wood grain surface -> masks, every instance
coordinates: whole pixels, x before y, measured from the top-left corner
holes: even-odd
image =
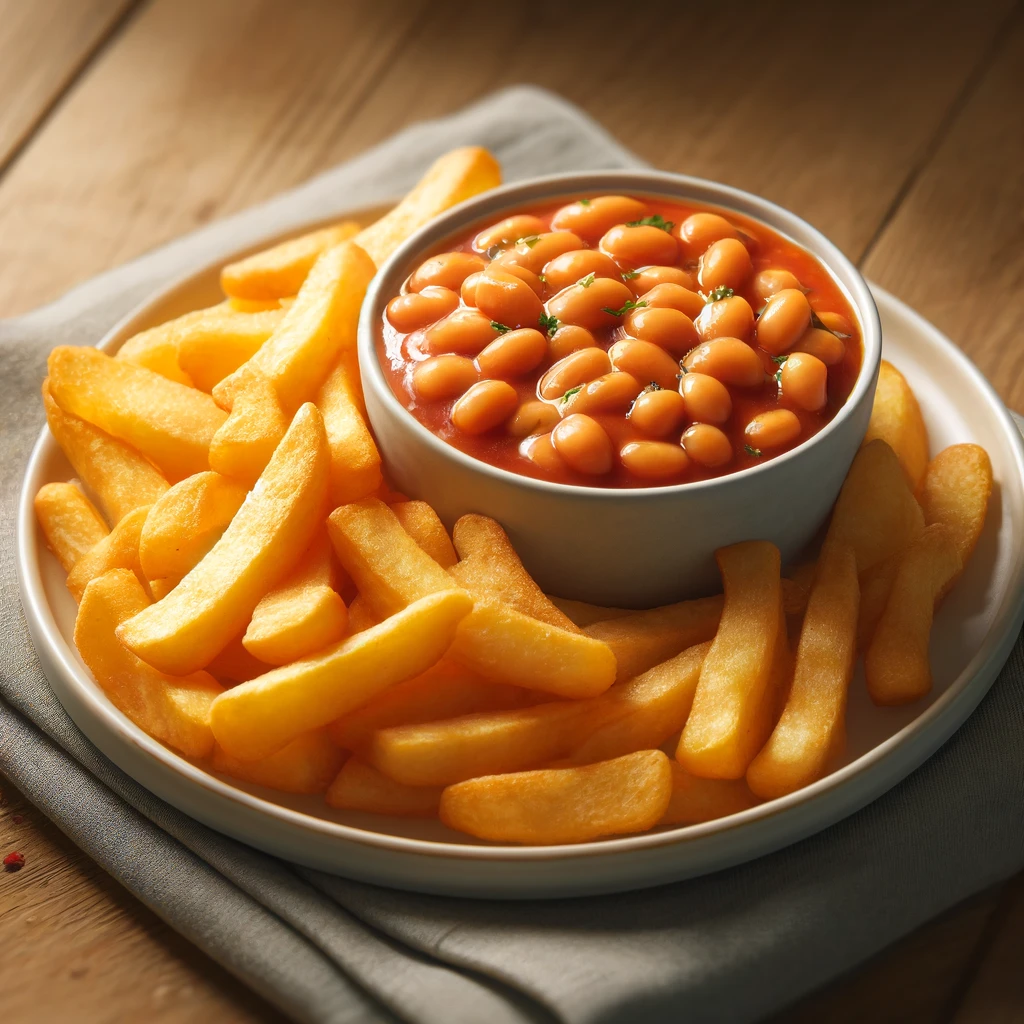
[[[699,10],[668,3],[643,5],[641,13],[592,3],[483,5],[471,2],[208,0],[40,0],[32,4],[0,0],[0,315],[13,315],[54,297],[74,283],[216,217],[267,197],[377,142],[412,121],[447,113],[506,83],[532,82],[561,91],[654,165],[734,183],[787,205],[825,231],[877,281],[917,308],[971,354],[1010,404],[1024,410],[1024,221],[1024,17],[1010,0],[979,0],[974,4],[913,2],[830,5],[780,2]],[[157,919],[1,781],[0,849],[25,852],[25,869],[0,876],[0,942],[4,951],[0,1009],[5,1021],[276,1021],[282,1018]],[[775,1024],[829,1023],[998,1024],[1024,1019],[1024,879],[1023,875],[967,902],[776,1018]]]

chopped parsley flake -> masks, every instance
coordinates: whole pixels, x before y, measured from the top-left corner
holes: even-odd
[[[753,447],[748,444],[744,444],[744,450],[748,456],[757,458],[761,457],[763,453],[760,449]]]
[[[500,334],[504,334],[510,331],[511,328],[503,324],[496,321],[491,321],[490,326]]]
[[[667,232],[671,232],[675,222],[664,220],[659,214],[655,214],[636,221],[627,222],[627,226],[650,226],[661,229]]]
[[[585,207],[591,205],[591,199],[580,199],[578,200],[578,204]]]
[[[540,235],[533,235],[531,236],[525,236],[517,240],[517,244],[524,244],[531,249],[540,241]]]
[[[782,355],[772,356],[772,361],[780,366],[784,364],[787,360],[789,356],[787,355]]]
[[[582,390],[584,385],[579,385],[565,391],[560,400],[562,404],[568,402],[571,398]]]
[[[621,275],[623,280],[626,281],[631,280],[639,276],[640,272],[639,270],[635,270],[626,272]]]
[[[538,280],[543,284],[547,283],[546,277],[543,273],[538,275]]]
[[[591,273],[579,281],[578,284],[585,289],[589,288],[594,282],[596,278],[596,273]]]
[[[560,323],[556,317],[548,314],[542,314],[538,320],[539,326],[551,336],[560,327]]]
[[[628,300],[620,309],[616,310],[609,307],[602,307],[602,311],[616,317],[621,317],[632,310],[645,307],[649,304],[645,301]]]
[[[706,304],[732,297],[735,293],[732,288],[725,286],[718,286],[705,295],[700,292]]]

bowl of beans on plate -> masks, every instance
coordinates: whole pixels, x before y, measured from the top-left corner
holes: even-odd
[[[368,414],[397,489],[431,503],[449,522],[468,512],[481,512],[502,521],[529,569],[553,595],[633,607],[650,606],[711,590],[716,582],[713,551],[726,544],[753,537],[773,540],[786,558],[794,558],[824,521],[866,429],[882,346],[877,312],[864,280],[834,245],[798,217],[758,197],[720,185],[660,172],[599,172],[552,177],[504,186],[453,209],[410,238],[380,270],[364,303],[358,348]]]

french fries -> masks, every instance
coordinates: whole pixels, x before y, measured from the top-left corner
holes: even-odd
[[[89,582],[84,591],[76,620],[74,639],[80,655],[101,688],[114,705],[144,731],[189,757],[204,758],[213,748],[213,736],[210,725],[211,707],[221,688],[209,673],[199,672],[175,678],[163,674],[135,656],[116,639],[115,632],[119,626],[149,606],[149,602],[136,576],[128,569],[114,569]]]
[[[128,362],[114,359],[93,348],[62,346],[51,351],[48,363],[51,395],[59,407],[129,444],[151,460],[173,483],[208,468],[208,455],[211,439],[227,417],[209,397],[198,391]]]
[[[221,288],[230,298],[260,302],[271,301],[296,295],[319,256],[326,250],[354,237],[361,230],[355,221],[348,221],[300,235],[235,262],[225,265],[221,272]]]
[[[495,520],[479,515],[469,515],[459,518],[453,529],[453,538],[460,560],[457,564],[445,566],[462,586],[478,596],[495,598],[523,614],[571,632],[580,632],[574,622],[552,603],[528,574],[501,526]]]
[[[241,507],[247,495],[246,488],[211,470],[193,475],[176,484],[154,502],[144,523],[139,541],[139,563],[151,585],[158,580],[172,580],[174,585],[197,565],[217,541]]]
[[[493,156],[482,147],[466,147],[448,152],[434,162],[425,175],[397,206],[382,218],[359,233],[355,240],[379,268],[404,240],[439,214],[453,206],[501,184],[501,170]]]
[[[349,758],[328,789],[325,797],[327,805],[335,808],[365,811],[379,814],[414,817],[436,817],[438,810],[442,791],[440,787],[419,787],[405,786],[390,779],[357,758]]]
[[[921,499],[926,525],[942,524],[950,531],[963,566],[969,560],[983,528],[993,485],[991,461],[983,448],[973,444],[957,444],[944,449],[928,464],[921,491]]]
[[[211,440],[208,458],[211,469],[250,488],[255,484],[287,430],[289,422],[272,383],[257,372],[244,367],[239,373],[237,386],[230,414]]]
[[[686,772],[678,762],[671,761],[672,791],[668,806],[659,822],[660,825],[691,825],[713,820],[750,809],[759,802],[744,780],[704,779]]]
[[[206,670],[221,682],[231,684],[248,681],[269,671],[272,666],[257,659],[245,649],[240,636],[231,640],[208,664]]]
[[[188,325],[200,321],[211,314],[213,310],[204,309],[188,313],[181,317],[141,332],[128,339],[116,353],[115,358],[133,363],[189,387],[195,386],[193,380],[181,367],[178,360],[179,342],[179,332]]]
[[[550,600],[578,627],[584,628],[595,623],[632,614],[634,610],[621,608],[608,608],[579,601],[548,595]]]
[[[447,787],[442,793],[439,812],[442,821],[449,827],[487,840],[545,845],[582,842],[602,836],[638,832],[654,827],[666,812],[672,795],[672,768],[664,752],[651,749],[589,766],[534,771],[478,778]]]
[[[135,508],[153,503],[168,490],[168,482],[152,464],[132,448],[82,419],[64,412],[52,398],[48,380],[43,382],[42,393],[49,429],[87,490],[94,495],[108,525],[113,525]]]
[[[280,307],[256,312],[241,313],[216,307],[204,317],[188,324],[179,331],[174,341],[177,364],[196,388],[208,394],[223,380],[251,359],[278,327],[285,313]]]
[[[458,556],[445,528],[437,514],[425,501],[401,501],[389,505],[404,530],[410,535],[420,548],[444,569],[451,569],[458,561]],[[461,585],[472,592],[472,588],[459,581]]]
[[[284,792],[303,794],[325,793],[344,763],[345,754],[333,744],[325,731],[321,729],[304,733],[273,754],[259,760],[241,760],[232,756],[219,746],[214,746],[212,760],[213,770],[241,780]]]
[[[297,660],[338,642],[345,635],[348,622],[347,608],[337,591],[340,582],[325,529],[320,529],[295,571],[259,600],[243,638],[243,643],[248,651],[260,660],[271,665],[283,665]]]
[[[367,287],[376,270],[372,260],[353,242],[343,242],[321,253],[306,279],[296,299],[271,337],[244,366],[260,374],[271,382],[286,413],[291,414],[305,402],[313,400],[341,352],[353,349],[360,306]],[[212,393],[218,405],[229,410],[245,382],[241,367],[215,386]]]
[[[34,510],[48,548],[54,553],[64,570],[69,573],[77,562],[110,532],[98,511],[79,488],[70,483],[49,483],[42,486],[34,498]]]
[[[161,670],[181,676],[204,666],[235,636],[244,629],[261,597],[292,568],[309,544],[322,517],[326,495],[328,454],[322,419],[310,403],[300,409],[256,487],[213,548],[165,598],[120,626],[118,636],[131,651]]]
[[[904,377],[892,364],[882,359],[869,424],[864,443],[868,444],[877,439],[885,441],[894,451],[905,474],[912,492],[916,493],[922,483],[928,462],[929,444],[928,435],[917,400]]]
[[[954,536],[947,526],[937,523],[927,527],[917,540],[907,548],[900,562],[886,606],[865,655],[865,675],[869,694],[875,703],[883,705],[899,705],[918,699],[931,691],[932,679],[928,650],[935,606],[960,573],[962,563]]]
[[[472,607],[472,600],[464,591],[448,591],[423,598],[380,624],[323,651],[260,676],[223,693],[213,705],[211,722],[217,741],[229,754],[243,760],[255,760],[273,753],[304,732],[321,727],[365,703],[390,686],[421,673],[438,661],[450,644],[457,626]]]
[[[797,790],[821,777],[829,756],[841,744],[847,695],[855,664],[859,590],[855,559],[852,550],[837,544],[824,550],[809,599],[798,646],[792,685],[783,711],[767,743],[747,769],[746,777],[751,791],[766,800]]]
[[[776,648],[781,612],[780,559],[778,548],[767,542],[749,541],[718,550],[716,556],[723,579],[725,597],[721,621],[711,647],[703,663],[691,711],[680,738],[676,759],[691,773],[706,778],[740,779],[758,750],[750,750],[751,738],[769,685]]]
[[[93,579],[115,568],[130,569],[144,584],[145,580],[139,561],[139,539],[151,506],[145,506],[134,510],[120,520],[110,533],[79,559],[67,576],[67,586],[75,600],[80,602],[87,584]]]

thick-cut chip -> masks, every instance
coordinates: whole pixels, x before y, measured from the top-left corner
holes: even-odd
[[[85,588],[91,580],[104,574],[110,570],[121,568],[130,570],[140,578],[140,582],[145,582],[145,577],[139,562],[139,539],[151,506],[145,506],[134,510],[124,517],[114,526],[113,530],[80,559],[68,575],[67,586],[76,601],[81,601]]]
[[[273,666],[260,661],[247,651],[243,645],[241,637],[235,637],[208,663],[207,670],[219,680],[231,684],[248,681],[269,671]]]
[[[331,503],[337,505],[359,500],[375,492],[382,484],[380,455],[366,421],[355,349],[340,352],[337,364],[322,385],[315,400],[324,418],[331,454]]]
[[[523,615],[501,602],[481,598],[459,629],[450,656],[488,679],[574,698],[594,696],[608,688],[615,679],[615,658],[606,644]],[[427,555],[403,529],[389,507],[375,498],[336,508],[329,518],[329,531],[340,560],[375,615],[387,615],[421,596],[457,586],[452,577]]]
[[[834,544],[823,551],[816,582],[812,588],[798,645],[793,680],[784,710],[767,743],[750,765],[745,776],[752,791],[766,800],[796,791],[823,776],[828,758],[842,743],[847,697],[856,658],[856,636],[859,600],[859,589],[854,555],[850,549]]]
[[[380,814],[416,817],[436,817],[442,792],[441,787],[419,787],[405,786],[391,779],[356,758],[349,758],[332,783],[325,796],[326,803],[333,808],[364,811]]]
[[[254,313],[283,308],[280,299],[256,300],[245,299],[234,296],[229,296],[226,301],[226,306],[232,311],[243,313]],[[289,301],[295,296],[288,296]]]
[[[338,642],[346,635],[348,620],[347,608],[337,591],[340,581],[326,529],[318,530],[311,545],[294,571],[264,596],[256,607],[243,639],[244,646],[258,659],[272,665],[281,665],[297,660]]]
[[[921,491],[921,500],[926,524],[942,523],[950,530],[963,565],[969,560],[983,528],[993,485],[993,476],[991,462],[985,449],[975,444],[957,444],[944,449],[928,465]]]
[[[180,333],[183,328],[208,316],[222,313],[222,307],[214,307],[210,309],[201,309],[136,334],[127,340],[115,354],[115,358],[133,363],[189,387],[195,386],[192,379],[181,367],[178,360]]]
[[[289,422],[272,383],[258,373],[245,367],[239,374],[239,382],[230,414],[211,440],[209,451],[209,465],[213,470],[250,488],[255,484],[287,430]]]
[[[147,576],[146,581],[154,601],[159,601],[168,595],[181,580],[181,577],[167,577],[150,580]]]
[[[676,756],[685,769],[703,778],[741,779],[758,748],[749,748],[771,677],[780,626],[781,604],[779,549],[765,541],[748,541],[716,551],[725,593],[721,622],[703,665],[693,705],[681,737]]]
[[[904,551],[899,551],[870,567],[859,575],[860,604],[858,617],[857,638],[857,650],[866,650],[870,643],[878,623],[885,609]]]
[[[611,649],[617,661],[617,682],[626,681],[675,656],[685,649],[712,639],[718,629],[723,603],[722,596],[713,596],[645,610],[597,622],[584,628],[585,635],[606,643]]]
[[[213,706],[212,723],[217,741],[232,755],[247,760],[268,756],[302,733],[325,725],[361,706],[387,688],[424,671],[439,660],[451,642],[458,624],[472,608],[472,598],[463,591],[448,591],[423,598],[378,625],[321,652],[277,669],[225,692]]]
[[[415,186],[393,210],[358,234],[355,239],[379,267],[403,241],[441,213],[453,206],[501,184],[501,167],[488,151],[479,147],[466,147],[450,151],[437,159]]]
[[[326,250],[355,237],[361,229],[355,221],[347,221],[300,235],[226,265],[221,272],[221,288],[230,298],[254,301],[272,301],[297,294],[319,256]]]
[[[896,705],[909,703],[927,694],[933,685],[929,655],[929,642],[935,607],[960,573],[962,565],[954,536],[946,526],[937,523],[927,527],[904,554],[896,574],[885,610],[877,626],[865,656],[865,675],[869,694],[877,705]]]
[[[908,484],[907,479],[892,448],[883,440],[877,439],[861,448],[854,460],[838,498],[827,533],[826,543],[839,543],[853,548],[859,573],[905,548],[920,535],[924,524],[923,513]]]
[[[348,634],[352,635],[375,625],[382,620],[382,616],[375,615],[362,595],[357,593],[348,607]]]
[[[193,569],[209,551],[230,523],[246,498],[247,491],[245,487],[215,472],[207,471],[193,475],[176,484],[154,503],[143,527],[139,545],[139,558],[142,570],[150,582],[167,579],[177,582]]]
[[[391,504],[391,508],[402,527],[426,553],[444,569],[449,569],[459,561],[448,533],[434,509],[424,501],[405,501]],[[472,592],[473,588],[459,580],[461,585]]]
[[[283,792],[306,794],[325,793],[344,763],[346,754],[333,744],[325,731],[318,729],[300,735],[277,752],[259,760],[241,760],[228,754],[221,746],[215,744],[212,761],[213,770],[241,780]]]
[[[927,431],[915,396],[903,375],[891,364],[884,360],[880,364],[878,380],[869,424],[864,443],[868,444],[876,439],[882,439],[892,448],[897,456],[913,492],[917,492],[924,477],[929,455],[929,443]]]
[[[535,771],[473,779],[444,789],[438,814],[448,827],[488,840],[536,844],[580,843],[603,836],[645,831],[658,823],[665,813],[672,795],[672,771],[668,757],[659,750],[639,752],[589,766]]]
[[[367,287],[376,267],[366,253],[352,242],[344,242],[323,252],[308,275],[296,299],[271,337],[245,365],[271,381],[284,408],[289,414],[305,402],[313,400],[341,352],[354,348],[359,310]],[[243,381],[241,369],[223,380],[213,389],[213,396],[222,408],[230,409]]]
[[[621,608],[605,607],[547,594],[550,601],[558,608],[578,627],[584,628],[595,623],[609,620],[634,614],[634,610]]]
[[[340,747],[360,752],[368,745],[374,731],[398,725],[409,725],[448,719],[475,713],[526,707],[537,703],[537,694],[519,687],[502,685],[483,680],[474,673],[445,658],[425,673],[388,689],[363,707],[341,718],[330,726],[331,736]]]
[[[575,623],[551,602],[526,571],[502,527],[493,519],[479,515],[465,515],[456,522],[453,531],[454,544],[461,560],[451,570],[456,580],[474,594],[499,600],[525,615],[572,632],[580,632]]]
[[[188,376],[196,388],[209,394],[217,384],[251,359],[279,326],[285,312],[279,307],[256,312],[244,313],[220,306],[210,311],[205,317],[188,323],[178,331],[175,341],[178,365]]]
[[[47,545],[57,558],[66,572],[70,572],[78,560],[108,535],[109,531],[99,512],[79,488],[70,483],[49,483],[42,486],[34,498],[34,510]]]
[[[50,431],[84,485],[96,498],[108,525],[113,525],[135,508],[153,503],[168,490],[168,482],[152,464],[134,449],[80,418],[64,412],[53,399],[47,379],[42,386],[43,401]]]
[[[691,774],[674,760],[671,764],[672,772],[672,792],[668,807],[658,824],[665,825],[691,825],[713,820],[747,810],[759,803],[744,780],[705,779]]]
[[[231,639],[243,631],[261,597],[296,564],[322,521],[326,497],[328,451],[321,417],[315,407],[308,403],[298,413],[260,480],[219,540],[197,566],[161,602],[120,626],[118,637],[135,653],[161,670],[183,675],[207,664]]]
[[[586,723],[602,724],[604,715],[614,714],[617,709],[587,701],[557,701],[530,707],[465,715],[457,718],[384,728],[374,733],[365,752],[367,760],[391,778],[406,785],[444,785],[480,776],[531,769],[565,756]]]
[[[50,388],[54,401],[66,412],[81,418],[131,445],[154,462],[170,480],[176,481],[208,468],[209,443],[227,417],[209,396],[126,361],[113,359],[95,348],[60,346],[51,351],[48,361]]]
[[[605,704],[611,711],[605,724],[587,721],[587,729],[569,756],[570,761],[579,765],[608,759],[639,750],[657,748],[682,729],[690,712],[702,665],[711,643],[704,643],[690,648],[624,683],[617,684],[592,702]]]
[[[126,569],[115,569],[89,582],[83,595],[75,625],[74,641],[80,655],[103,691],[116,707],[149,735],[191,757],[204,757],[210,753],[214,742],[210,724],[211,704],[222,689],[206,671],[176,678],[165,675],[139,659],[119,642],[114,633],[118,626],[143,610],[150,603],[134,573]]]

